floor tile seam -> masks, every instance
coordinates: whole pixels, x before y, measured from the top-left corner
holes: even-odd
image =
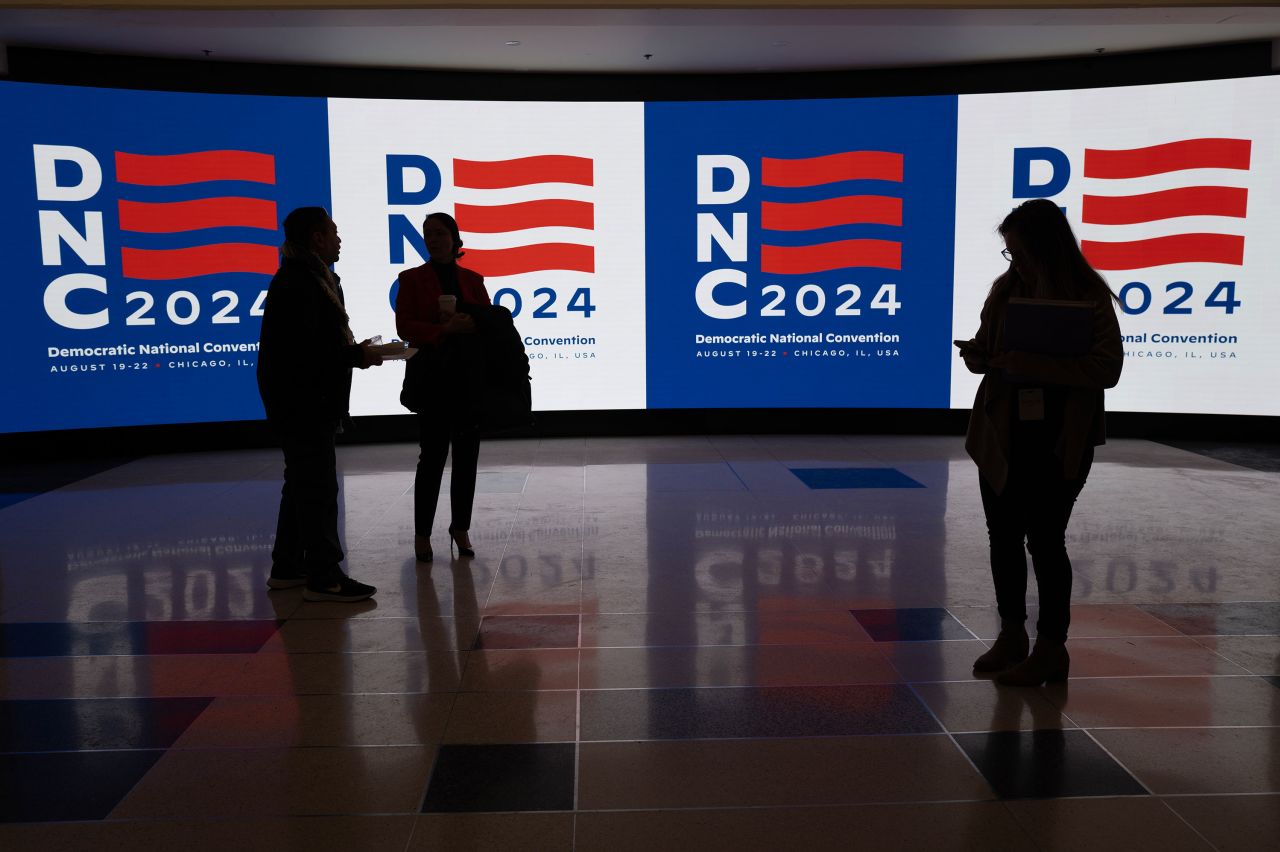
[[[701,684],[658,686],[598,686],[580,687],[578,691],[585,693],[651,692],[689,692],[703,690],[709,691],[740,690],[797,690],[840,689],[864,687],[909,686],[906,682],[900,680],[888,681],[871,681],[843,682],[820,682],[789,684],[730,683],[720,684]],[[516,690],[478,690],[482,691],[509,692]]]
[[[1117,675],[1095,676],[1071,676],[1071,682],[1121,680],[1129,681],[1142,680],[1153,680],[1184,679],[1234,678],[1267,677],[1256,675],[1244,674],[1192,675],[1168,674],[1166,675]],[[909,677],[903,681],[908,684],[956,684],[979,683],[994,683],[994,677],[975,677],[965,678],[914,679]],[[1020,689],[1020,687],[1005,687],[1009,689]]]
[[[633,644],[615,645],[579,645],[580,650],[645,650],[723,648],[796,648],[813,647],[836,648],[859,646],[874,647],[874,643],[850,640],[818,643],[770,643],[766,644],[746,643],[676,644],[640,645]],[[557,650],[562,648],[545,648],[545,650]],[[506,649],[485,649],[489,650],[508,650]]]
[[[6,626],[17,625],[38,625],[71,626],[142,624],[237,624],[255,623],[264,625],[281,621],[278,617],[258,617],[202,619],[117,619],[24,621],[18,622],[0,623]]]
[[[1137,773],[1122,761],[1109,749],[1093,735],[1089,728],[1079,728],[1095,745],[1145,791],[1147,796],[1155,795],[1151,787],[1139,777]]]
[[[978,636],[976,632],[957,617],[952,611],[950,606],[945,606],[941,609],[967,632],[969,633],[973,640],[986,641],[982,637]]]
[[[943,721],[929,704],[912,685],[908,684],[907,687],[920,705],[927,711],[944,736],[950,741],[953,747],[970,767],[978,778],[982,781],[995,799],[1000,799],[999,793],[956,738],[955,732],[950,731]]]
[[[300,692],[296,691],[260,692],[224,692],[213,696],[216,700],[241,698],[250,699],[297,697],[334,696],[407,696],[418,695],[429,696],[452,695],[456,693],[457,689],[426,689],[428,690],[390,691],[360,690],[356,691],[314,691]]]
[[[651,686],[629,687],[579,687],[579,692],[694,692],[700,690],[718,691],[731,690],[849,690],[860,687],[910,687],[910,684],[900,681],[863,681],[856,683],[696,683],[691,686]]]
[[[194,694],[172,695],[86,695],[68,696],[64,698],[12,698],[0,693],[0,704],[20,702],[78,701],[104,701],[171,700],[194,702],[202,700],[213,701],[218,696]]]
[[[418,741],[409,743],[375,744],[324,744],[258,745],[206,745],[158,748],[114,749],[82,749],[56,753],[104,753],[109,752],[124,753],[155,751],[167,754],[172,752],[180,754],[242,752],[253,753],[305,751],[309,752],[326,751],[351,751],[401,749],[413,749],[417,750],[438,749],[444,743]],[[27,752],[32,754],[55,753],[53,752]]]
[[[1000,799],[909,799],[905,800],[882,800],[835,802],[830,801],[796,804],[697,805],[670,807],[641,807],[629,808],[617,807],[578,809],[577,814],[625,814],[658,812],[701,813],[752,811],[837,810],[882,808],[927,805],[993,805],[1004,804]]]
[[[1280,791],[1245,791],[1243,792],[1216,792],[1164,793],[1158,794],[1156,798],[1167,799],[1218,798],[1239,798],[1244,797],[1265,798],[1269,797],[1280,800]]]
[[[97,748],[79,748],[0,751],[0,757],[65,754],[98,754],[154,752],[163,754],[168,752],[173,746],[165,746],[152,745],[148,746]]]
[[[1178,634],[1193,640],[1207,639],[1210,640],[1217,640],[1235,638],[1280,638],[1280,634],[1274,633],[1220,633],[1216,634]]]
[[[166,755],[172,753],[182,754],[228,752],[269,752],[359,749],[430,748],[439,748],[444,741],[426,741],[418,740],[410,742],[380,743],[354,743],[342,742],[318,744],[298,743],[254,744],[208,744],[186,745],[152,746],[97,748],[30,750],[22,751],[0,751],[0,757],[9,757],[21,755],[88,754],[158,752]]]
[[[674,644],[639,645],[579,645],[583,649],[620,650],[634,649],[643,650],[674,649],[729,648],[834,648],[861,647],[869,648],[877,647],[877,643],[858,641],[837,641],[822,642],[768,643],[764,644],[754,643]]]
[[[579,746],[594,745],[613,745],[626,744],[638,746],[650,744],[675,743],[776,743],[780,744],[810,742],[821,740],[845,740],[856,741],[870,739],[927,738],[948,738],[955,744],[953,736],[944,728],[934,731],[913,731],[857,733],[834,733],[774,736],[674,737],[649,738],[597,739],[578,739]]]
[[[1280,729],[1280,725],[1255,725],[1239,724],[1235,725],[1130,725],[1119,726],[1091,725],[1081,730],[1102,731],[1148,731],[1152,732],[1175,731],[1203,731],[1226,730],[1275,730]]]
[[[411,647],[361,650],[338,649],[334,650],[318,649],[310,650],[288,649],[273,649],[260,651],[258,656],[293,656],[304,657],[327,656],[369,656],[383,654],[443,654],[448,652],[471,653],[476,651],[455,646],[430,648],[424,647],[415,648]]]
[[[1200,680],[1253,679],[1266,676],[1255,675],[1246,670],[1242,673],[1195,673],[1181,674],[1177,673],[1143,674],[1089,675],[1074,675],[1070,676],[1070,682],[1087,681],[1123,680],[1129,681],[1148,680],[1168,680],[1173,679]]]
[[[5,825],[50,826],[83,825],[87,826],[116,825],[127,826],[131,825],[142,826],[158,824],[170,824],[175,825],[191,823],[206,824],[241,824],[251,821],[269,821],[320,820],[335,816],[376,817],[391,817],[416,816],[413,812],[393,812],[368,813],[272,814],[199,815],[183,816],[159,815],[144,817],[108,817],[101,819],[78,819],[15,823],[0,823],[0,835]]]
[[[956,736],[1004,733],[1027,733],[1049,731],[1063,731],[1084,730],[1073,724],[1066,724],[1051,726],[1036,726],[1032,718],[1030,727],[962,730],[947,728],[947,732]]]
[[[262,648],[250,651],[231,651],[152,654],[141,653],[133,654],[105,654],[0,656],[0,664],[13,660],[38,660],[42,661],[57,660],[133,659],[161,659],[173,661],[206,657],[222,657],[253,658],[265,652]],[[265,651],[269,654],[281,652]]]
[[[394,654],[441,653],[448,651],[469,652],[473,650],[459,647],[411,649],[379,649],[363,651],[342,650],[303,650],[269,647],[265,646],[254,650],[238,651],[205,651],[186,653],[89,654],[0,656],[0,663],[11,660],[88,660],[111,659],[143,659],[176,662],[183,660],[196,660],[200,658],[221,658],[250,659],[264,657],[291,656]]]

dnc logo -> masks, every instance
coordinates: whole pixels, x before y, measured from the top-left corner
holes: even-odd
[[[583,273],[592,277],[596,271],[595,234],[595,164],[592,158],[562,154],[544,154],[501,160],[451,159],[453,214],[466,247],[465,265],[489,280],[548,272]],[[445,184],[440,168],[432,158],[416,154],[386,155],[387,205],[428,205],[439,197]],[[406,245],[423,260],[430,258],[417,222],[398,212],[388,217],[389,263],[400,266],[406,262]],[[579,286],[569,298],[563,309],[589,317],[596,309],[588,286]],[[554,287],[539,287],[533,297],[540,300],[533,312],[534,317],[552,317],[559,293]],[[492,294],[496,303],[503,304],[519,317],[524,299],[515,287],[501,287]],[[394,309],[399,281],[391,284],[389,299]]]
[[[239,324],[239,295],[232,289],[218,289],[206,298],[188,289],[170,289],[158,309],[155,282],[172,282],[231,273],[270,277],[277,267],[276,161],[272,154],[241,150],[206,150],[167,154],[142,154],[114,151],[110,164],[118,198],[103,198],[108,179],[103,163],[88,149],[73,146],[34,144],[32,148],[42,265],[53,270],[75,269],[52,278],[44,288],[43,303],[47,316],[63,328],[78,330],[100,329],[112,323],[111,288],[105,270],[118,268],[121,279],[145,283],[125,295],[124,304],[131,307],[124,324],[131,326],[156,326],[158,314],[176,326],[192,325],[208,310],[213,324]],[[106,216],[113,218],[119,230],[119,256],[108,256]],[[264,290],[247,313],[252,317],[261,316]],[[245,235],[228,240],[226,234]]]
[[[852,269],[902,271],[902,247],[904,154],[890,151],[856,150],[796,159],[761,157],[756,164],[759,183],[768,193],[755,208],[738,210],[751,187],[752,170],[747,161],[735,155],[697,155],[697,203],[700,208],[715,207],[728,213],[699,209],[696,220],[697,263],[713,263],[716,249],[730,263],[745,264],[749,261],[751,216],[759,216],[759,273],[778,278],[760,288],[759,317],[785,317],[792,308],[803,317],[819,316],[828,310],[828,289],[816,283],[791,284],[810,276]],[[701,313],[712,319],[733,320],[748,315],[749,274],[741,268],[716,268],[701,275],[695,289],[695,301]],[[857,283],[843,283],[834,287],[835,317],[860,315],[864,291]],[[899,308],[895,283],[883,283],[875,292],[868,305],[893,317]],[[879,192],[849,193],[849,182],[872,182]]]
[[[1244,266],[1248,187],[1242,183],[1250,168],[1252,140],[1233,138],[1187,138],[1131,149],[1085,148],[1080,171],[1083,186],[1079,216],[1082,251],[1093,266],[1101,272],[1126,273],[1182,264],[1213,264],[1228,267]],[[1054,147],[1014,149],[1012,197],[1016,198],[1056,197],[1072,184],[1073,165],[1065,152]],[[1192,313],[1189,302],[1199,282],[1180,280],[1165,285],[1169,299],[1163,310],[1167,315]],[[1119,290],[1126,313],[1142,313],[1152,305],[1152,289],[1142,281],[1128,281]],[[1235,298],[1235,280],[1218,280],[1203,304],[1232,314],[1242,303]]]

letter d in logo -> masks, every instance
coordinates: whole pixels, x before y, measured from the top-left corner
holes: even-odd
[[[1050,147],[1014,148],[1012,197],[1016,199],[1043,198],[1055,196],[1066,188],[1070,180],[1071,170],[1070,162],[1063,151]],[[1048,178],[1040,183],[1032,183],[1033,163],[1046,163],[1049,168]],[[1042,169],[1034,170],[1043,173]]]

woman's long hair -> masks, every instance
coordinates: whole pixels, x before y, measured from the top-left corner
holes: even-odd
[[[443,212],[434,212],[427,215],[424,220],[424,228],[426,222],[434,219],[440,222],[447,228],[451,235],[454,247],[454,260],[461,257],[466,253],[461,250],[463,243],[460,234],[459,226],[453,216]]]
[[[1003,238],[1013,233],[1021,245],[1023,256],[1018,261],[1034,269],[1038,296],[1045,298],[1067,300],[1089,300],[1108,297],[1117,302],[1118,298],[1105,281],[1092,267],[1082,253],[1067,218],[1057,204],[1047,199],[1035,199],[1024,202],[1008,214],[996,229]],[[1011,268],[994,281],[987,301],[1004,299],[1021,278],[1015,269]]]

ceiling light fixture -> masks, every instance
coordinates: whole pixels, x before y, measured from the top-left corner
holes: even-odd
[[[505,42],[505,46],[518,46],[522,43],[518,40],[511,40]]]

